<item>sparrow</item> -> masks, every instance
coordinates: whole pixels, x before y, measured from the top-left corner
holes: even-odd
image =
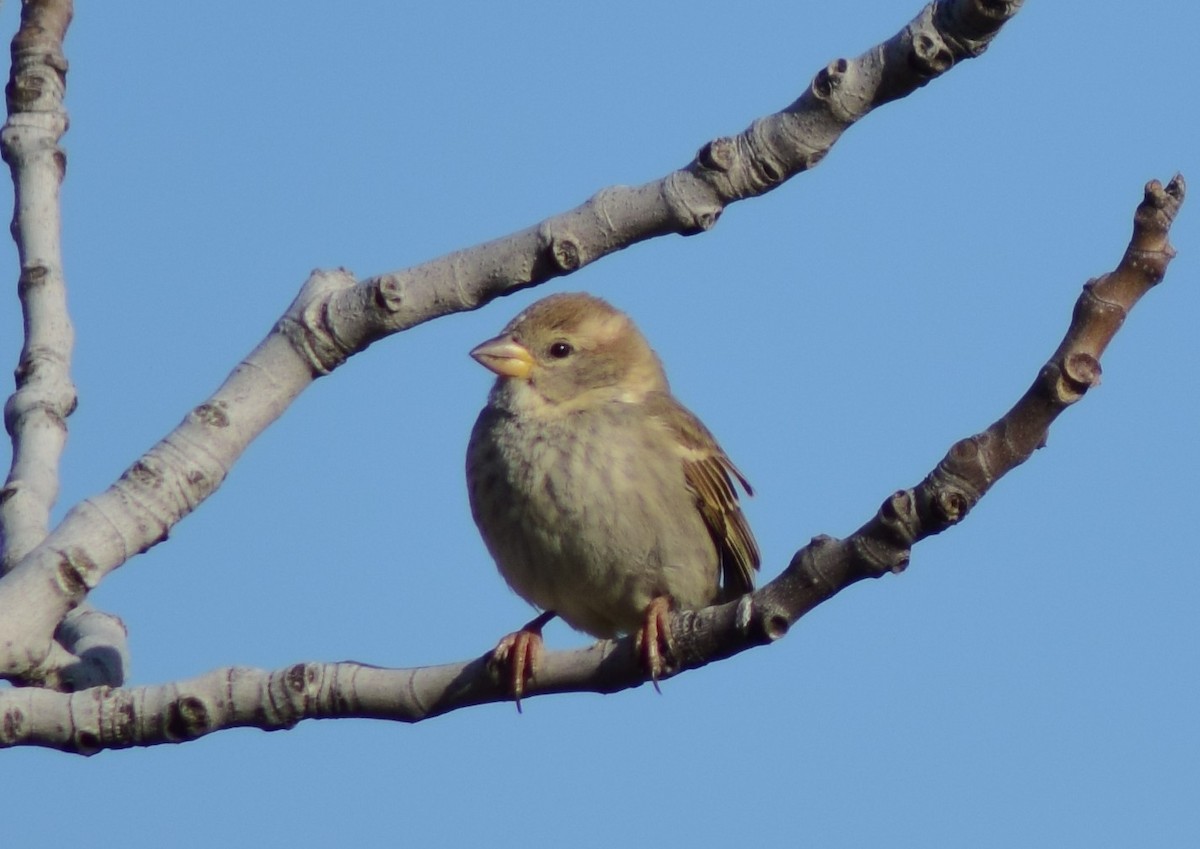
[[[640,659],[656,686],[672,653],[670,614],[676,609],[696,609],[752,591],[761,553],[740,507],[734,480],[751,496],[752,488],[699,419],[672,396],[660,359],[629,317],[602,300],[584,293],[563,293],[541,299],[515,317],[499,335],[475,347],[469,355],[498,376],[470,436],[465,464],[471,513],[500,574],[517,594],[543,612],[522,628],[500,640],[490,660],[506,676],[519,711],[524,688],[534,677],[542,645],[541,628],[556,615],[574,628],[602,639],[633,633]]]

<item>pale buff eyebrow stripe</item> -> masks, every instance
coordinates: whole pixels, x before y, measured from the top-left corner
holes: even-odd
[[[605,316],[589,317],[580,329],[585,334],[591,336],[602,344],[608,343],[620,335],[630,323],[629,319],[621,313],[613,313]]]

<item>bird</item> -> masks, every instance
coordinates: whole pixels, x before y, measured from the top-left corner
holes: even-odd
[[[602,299],[585,293],[559,293],[540,299],[516,316],[499,335],[476,346],[469,355],[498,376],[471,432],[466,455],[467,488],[472,515],[501,576],[520,597],[542,611],[534,620],[500,640],[488,661],[500,672],[517,704],[536,673],[544,625],[557,615],[575,629],[603,640],[633,633],[640,660],[656,688],[674,648],[669,619],[672,611],[696,609],[753,591],[761,552],[739,504],[735,479],[748,496],[754,490],[701,421],[672,395],[661,360],[631,319]]]

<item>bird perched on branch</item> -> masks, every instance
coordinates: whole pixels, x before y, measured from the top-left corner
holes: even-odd
[[[631,320],[602,300],[582,293],[552,295],[535,303],[511,321],[501,334],[471,350],[471,356],[498,376],[469,440],[466,468],[472,514],[502,576],[515,592],[544,613],[500,642],[492,656],[507,677],[517,704],[534,673],[542,645],[541,628],[554,616],[599,639],[634,633],[642,663],[656,684],[671,653],[670,614],[673,608],[694,609],[751,591],[761,555],[740,507],[733,478],[750,494],[751,488],[703,424],[672,396],[660,360]]]

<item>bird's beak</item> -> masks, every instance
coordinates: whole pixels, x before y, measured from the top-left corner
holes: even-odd
[[[534,364],[534,360],[529,350],[505,334],[489,340],[479,345],[470,352],[470,356],[482,365],[500,376],[522,379],[528,376]]]

